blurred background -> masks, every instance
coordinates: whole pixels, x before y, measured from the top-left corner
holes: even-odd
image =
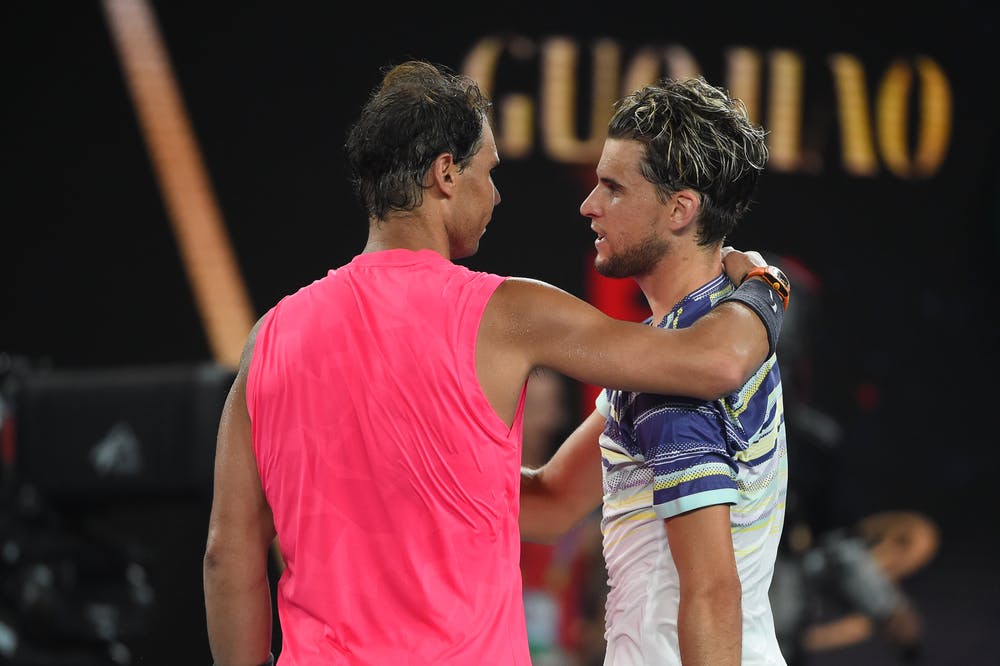
[[[613,99],[660,76],[700,74],[745,100],[753,118],[768,130],[771,159],[752,209],[729,242],[783,265],[795,285],[780,348],[787,400],[792,492],[776,609],[786,619],[789,661],[821,665],[998,663],[988,630],[1000,626],[998,541],[992,516],[998,437],[991,406],[997,380],[994,277],[1000,265],[1000,207],[998,25],[992,3],[959,0],[924,9],[910,3],[844,2],[808,9],[789,1],[720,6],[669,2],[622,5],[506,2],[442,6],[311,2],[261,3],[119,0],[3,4],[3,195],[0,199],[0,451],[3,467],[0,525],[0,664],[209,664],[201,581],[216,423],[246,331],[280,297],[350,259],[363,247],[367,224],[346,183],[342,146],[345,132],[386,66],[415,56],[473,75],[493,96],[501,165],[494,176],[503,199],[470,268],[545,279],[624,319],[646,316],[634,284],[597,278],[590,267],[593,236],[577,208],[590,189]],[[571,541],[533,555],[532,582],[558,601],[533,598],[533,637],[539,663],[587,664],[600,645],[601,561],[593,562],[591,525],[582,525]],[[591,406],[594,389],[559,378],[549,396],[564,413],[541,428],[536,447],[546,454]]]

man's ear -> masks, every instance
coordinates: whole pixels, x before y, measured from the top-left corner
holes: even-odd
[[[679,231],[695,220],[700,212],[701,202],[701,194],[691,188],[686,188],[676,192],[671,196],[673,208],[670,215],[670,225],[675,231]]]
[[[450,196],[453,190],[455,183],[455,176],[457,167],[450,153],[441,153],[435,160],[430,170],[430,186],[434,187],[442,192],[442,194]]]

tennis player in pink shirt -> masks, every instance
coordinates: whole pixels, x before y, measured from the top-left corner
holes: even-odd
[[[489,101],[472,80],[430,63],[408,61],[387,72],[347,137],[347,158],[358,197],[369,218],[368,244],[353,260],[280,300],[254,326],[219,424],[213,504],[203,571],[211,654],[217,666],[254,666],[271,661],[271,610],[267,568],[269,548],[276,536],[284,564],[277,595],[282,637],[279,665],[528,666],[530,662],[521,592],[518,522],[522,417],[526,380],[534,368],[547,367],[589,384],[712,399],[737,389],[771,353],[780,328],[781,313],[770,314],[767,283],[748,279],[731,298],[687,329],[669,331],[613,319],[560,289],[541,282],[473,271],[452,262],[473,255],[501,197],[490,175],[500,162],[488,117]],[[758,253],[729,252],[725,269],[735,281],[763,261]]]

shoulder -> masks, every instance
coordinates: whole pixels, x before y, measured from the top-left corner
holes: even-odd
[[[543,281],[518,277],[508,277],[494,290],[487,307],[487,322],[533,344],[538,343],[541,338],[555,338],[565,340],[584,331],[595,331],[595,325],[609,320],[599,310],[564,290]]]
[[[239,370],[239,375],[243,377],[244,382],[253,358],[254,351],[259,331],[264,323],[274,310],[272,309],[267,312],[257,320],[249,332],[241,354]]]
[[[497,287],[494,298],[497,304],[516,311],[530,312],[536,310],[543,310],[550,307],[559,307],[559,304],[578,300],[566,291],[544,281],[522,277],[504,277]]]

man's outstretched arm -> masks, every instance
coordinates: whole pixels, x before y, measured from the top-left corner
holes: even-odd
[[[487,307],[481,327],[481,342],[477,347],[477,367],[490,369],[479,374],[487,396],[506,394],[493,388],[492,383],[507,385],[512,379],[521,382],[534,367],[545,366],[577,380],[599,386],[625,390],[716,399],[738,390],[771,354],[780,330],[783,307],[768,300],[773,292],[764,280],[752,278],[739,287],[735,293],[688,328],[669,330],[613,319],[591,305],[551,285],[523,278],[510,278],[498,287]],[[742,265],[736,272],[755,265],[750,259],[755,253],[732,252],[726,258],[726,271],[737,258]],[[509,405],[494,405],[501,414],[510,412]]]

